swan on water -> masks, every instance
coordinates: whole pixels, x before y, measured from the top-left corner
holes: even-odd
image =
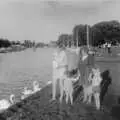
[[[41,90],[41,87],[40,89],[38,81],[34,81],[33,84],[33,91],[34,93]]]
[[[22,100],[31,95],[32,93],[33,95],[33,91],[28,89],[27,87],[24,87],[24,91],[22,93],[23,95],[21,97]]]
[[[10,95],[10,100],[8,100],[4,99],[0,100],[0,111],[3,110],[7,109],[12,105],[15,103],[15,95],[13,94]]]

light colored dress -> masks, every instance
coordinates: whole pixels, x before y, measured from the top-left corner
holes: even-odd
[[[53,76],[59,78],[61,78],[66,71],[67,63],[67,57],[65,51],[63,51],[57,52],[57,50],[54,54],[53,65]]]

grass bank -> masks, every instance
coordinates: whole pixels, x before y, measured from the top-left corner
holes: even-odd
[[[60,104],[58,100],[54,102],[49,102],[49,101],[51,97],[51,85],[44,88],[39,92],[22,101],[11,107],[6,111],[1,114],[0,115],[0,120],[113,120],[113,118],[107,110],[105,111],[97,111],[93,105],[87,105],[80,102],[77,98],[72,107],[70,104],[67,105],[64,100],[62,104]]]

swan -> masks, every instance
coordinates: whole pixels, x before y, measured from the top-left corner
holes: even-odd
[[[24,87],[24,91],[22,93],[23,95],[21,97],[22,100],[31,95],[32,93],[33,95],[33,91],[28,89],[27,87]]]
[[[15,95],[13,94],[10,95],[10,100],[8,100],[4,99],[0,100],[0,111],[3,110],[7,109],[12,105],[15,103]]]
[[[39,88],[39,83],[36,81],[34,81],[33,84],[33,91],[34,93],[41,90],[40,86]]]

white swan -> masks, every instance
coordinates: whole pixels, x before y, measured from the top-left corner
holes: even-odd
[[[28,89],[27,87],[24,87],[24,91],[22,93],[23,95],[21,97],[22,100],[31,95],[32,93],[33,95],[33,91]]]
[[[40,89],[38,81],[34,81],[33,84],[33,91],[34,93],[41,90],[41,87]]]
[[[8,100],[4,99],[0,100],[0,111],[3,110],[7,109],[12,105],[15,103],[15,95],[13,94],[10,95],[10,100]]]

